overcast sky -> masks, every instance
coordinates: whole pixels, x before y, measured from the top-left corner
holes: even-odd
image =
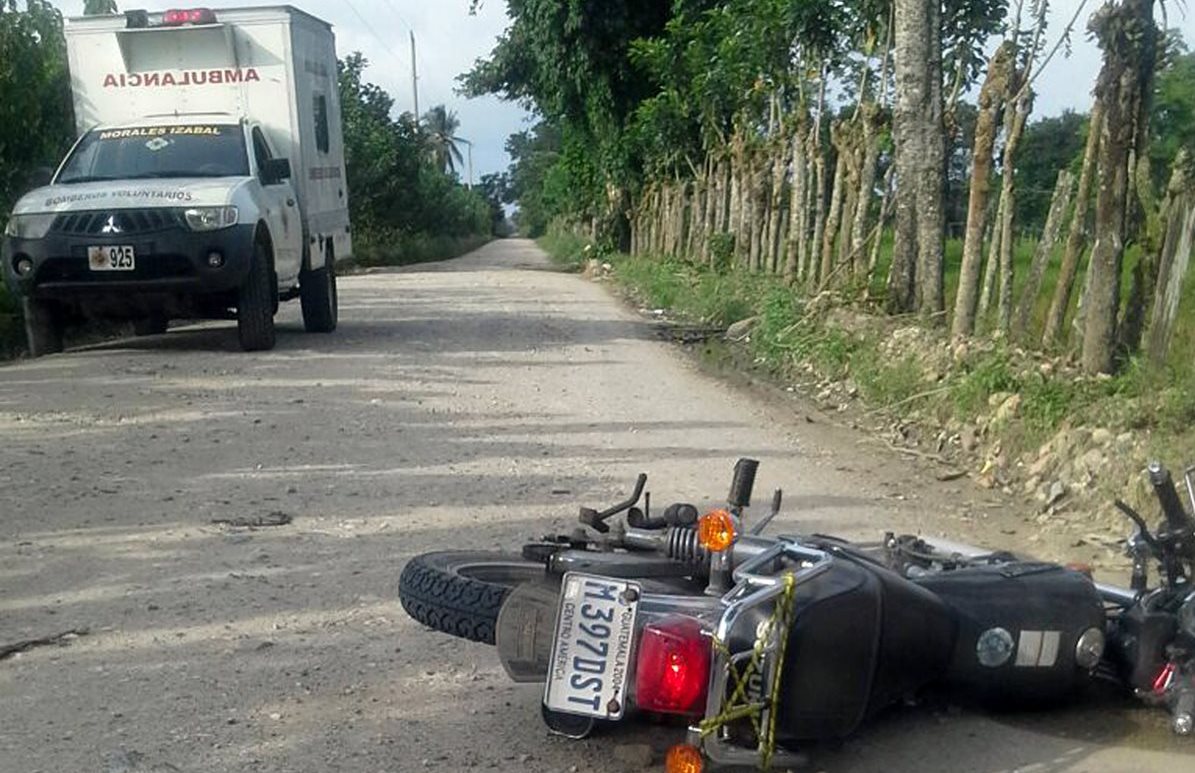
[[[372,62],[366,76],[394,96],[399,110],[411,110],[412,99],[409,31],[414,30],[418,43],[420,111],[443,102],[460,117],[460,135],[474,142],[475,176],[506,169],[508,161],[503,147],[507,136],[529,126],[529,118],[518,106],[490,98],[467,100],[454,94],[455,76],[469,69],[477,58],[487,55],[508,23],[503,0],[486,0],[476,17],[468,14],[469,0],[294,0],[293,4],[335,25],[340,56],[359,50]],[[1099,67],[1099,51],[1086,34],[1086,19],[1103,0],[1087,0],[1073,36],[1071,57],[1057,56],[1034,86],[1039,94],[1035,116],[1054,115],[1068,108],[1086,111],[1091,104],[1090,92]],[[1195,46],[1195,0],[1187,0],[1185,17],[1181,2],[1170,1],[1169,26],[1181,28],[1189,45]],[[1084,0],[1052,0],[1050,46]],[[137,8],[160,10],[187,5],[187,0],[131,0],[119,3],[122,9]],[[215,7],[251,5],[254,0],[196,0],[195,4]],[[82,0],[55,0],[68,16],[81,12]]]

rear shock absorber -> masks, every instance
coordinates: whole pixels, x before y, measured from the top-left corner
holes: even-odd
[[[689,527],[670,527],[667,533],[666,542],[666,555],[670,559],[696,567],[704,567],[708,565],[710,556],[708,551],[699,544],[698,534],[695,528]]]

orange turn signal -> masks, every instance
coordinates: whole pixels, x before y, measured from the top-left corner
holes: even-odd
[[[667,753],[665,763],[665,773],[702,773],[704,765],[701,753],[695,747],[683,744],[671,747]]]
[[[698,523],[698,536],[701,546],[712,552],[719,553],[728,550],[732,545],[737,535],[737,526],[734,516],[724,510],[714,510],[701,517]]]

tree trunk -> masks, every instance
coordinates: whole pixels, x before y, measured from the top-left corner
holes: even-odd
[[[740,252],[743,240],[741,234],[742,224],[741,220],[742,210],[741,201],[743,192],[742,187],[742,157],[737,147],[733,152],[730,164],[730,186],[727,228],[733,239],[733,253],[736,259]]]
[[[786,240],[784,235],[788,232],[791,217],[790,210],[786,207],[781,207],[781,218],[777,240],[775,259],[772,269],[773,274],[780,275],[787,270],[788,260],[786,249]]]
[[[700,259],[698,246],[702,227],[704,222],[703,204],[704,198],[704,181],[700,178],[692,182],[685,238],[685,253],[687,258],[696,262]]]
[[[1193,180],[1187,179],[1184,185],[1185,190],[1173,199],[1166,215],[1166,237],[1161,255],[1157,295],[1158,299],[1153,309],[1147,346],[1149,357],[1157,365],[1163,364],[1169,353],[1182,294],[1195,245],[1195,189],[1191,188]]]
[[[763,182],[766,177],[766,171],[759,168],[754,168],[750,177],[751,183],[750,212],[750,246],[748,258],[750,271],[758,273],[762,271],[762,255],[763,233],[766,229],[768,217],[766,210],[766,193],[763,189]]]
[[[668,253],[669,211],[671,200],[669,186],[665,183],[660,186],[659,197],[659,204],[657,208],[656,243],[654,250],[656,257],[663,257]]]
[[[878,104],[870,103],[864,106],[862,116],[864,131],[863,137],[864,155],[859,177],[856,209],[852,226],[851,247],[853,255],[853,268],[856,278],[861,279],[868,273],[868,260],[866,244],[868,236],[868,226],[876,181],[880,146],[878,137],[881,126],[882,114]]]
[[[1059,174],[1041,239],[1038,243],[1030,271],[1025,284],[1018,309],[1014,329],[1019,337],[1027,333],[1037,304],[1045,272],[1052,258],[1059,239],[1061,228],[1069,208],[1074,184],[1074,176],[1068,169],[1063,169]]]
[[[944,291],[946,155],[942,75],[941,5],[921,2],[928,19],[926,27],[930,50],[925,64],[928,87],[924,107],[916,113],[921,122],[921,167],[918,174],[917,216],[918,220],[918,252],[917,275],[919,310],[923,316],[937,324],[945,323],[945,304]]]
[[[859,184],[862,162],[861,153],[863,149],[854,147],[854,136],[850,145],[846,148],[847,152],[844,184],[843,201],[838,240],[838,251],[835,271],[839,284],[851,276],[854,265],[854,224],[859,203]]]
[[[1015,159],[1027,120],[1029,109],[1029,91],[1021,88],[1021,93],[1015,104],[1006,107],[1005,144],[1002,161],[1002,184],[999,227],[1001,233],[999,257],[999,295],[997,333],[1006,338],[1011,334],[1011,328],[1014,282],[1014,262],[1015,236],[1013,230],[1016,206],[1016,188]],[[1016,80],[1019,89],[1024,76]]]
[[[652,252],[654,233],[653,228],[654,212],[653,201],[655,193],[654,186],[649,185],[644,194],[641,206],[640,217],[643,232],[640,241],[640,247],[641,255],[648,255]]]
[[[723,233],[727,230],[730,190],[730,171],[728,161],[723,158],[718,161],[715,183],[716,187],[715,207],[711,215],[713,224],[712,229],[713,233]]]
[[[701,188],[701,200],[698,228],[695,238],[695,258],[698,263],[705,265],[709,263],[709,238],[712,232],[713,211],[716,204],[716,166],[712,157],[707,154],[703,167],[703,182]]]
[[[822,150],[821,131],[824,123],[828,74],[823,66],[820,77],[818,100],[814,119],[811,124],[805,150],[806,168],[805,198],[802,204],[799,278],[810,286],[816,282],[817,252],[821,237],[818,222],[824,223],[824,205],[826,188],[825,171],[825,159]],[[813,185],[809,185],[810,166],[812,167]],[[812,228],[809,218],[813,215]]]
[[[661,257],[666,256],[670,253],[671,222],[673,199],[672,186],[666,183],[661,190],[661,200],[659,230],[660,234],[659,248],[658,252]]]
[[[1042,340],[1043,349],[1053,347],[1061,333],[1070,304],[1079,262],[1086,245],[1087,216],[1092,198],[1091,188],[1095,173],[1095,164],[1101,130],[1103,111],[1100,101],[1096,99],[1089,118],[1089,134],[1086,143],[1073,214],[1069,227],[1068,235],[1057,284],[1047,317]]]
[[[801,265],[799,261],[804,238],[807,173],[806,159],[803,152],[804,142],[799,125],[795,129],[791,144],[791,160],[792,180],[790,188],[789,217],[787,230],[787,250],[785,274],[785,281],[789,284],[794,283],[798,278]]]
[[[672,230],[672,238],[674,246],[674,256],[683,257],[686,253],[686,231],[689,201],[689,183],[681,182],[675,186]]]
[[[824,234],[826,217],[826,191],[827,187],[826,170],[826,159],[819,142],[812,150],[814,154],[815,184],[812,204],[814,215],[813,230],[807,252],[807,267],[806,278],[810,286],[815,286],[820,280],[820,250]]]
[[[1165,238],[1165,221],[1175,189],[1170,187],[1162,203],[1158,203],[1153,188],[1147,146],[1136,151],[1136,203],[1142,213],[1145,224],[1138,238],[1141,254],[1133,270],[1131,287],[1120,324],[1118,347],[1128,354],[1140,348],[1147,319],[1151,316],[1155,300],[1160,267],[1160,258]],[[1180,183],[1183,175],[1180,168],[1174,167],[1171,184]]]
[[[901,313],[916,309],[926,314],[935,314],[944,308],[942,277],[944,246],[944,217],[943,200],[945,154],[942,98],[940,8],[938,4],[915,0],[896,0],[894,11],[894,38],[896,101],[894,116],[897,173],[896,240],[889,279],[887,306],[890,312]]]
[[[997,287],[997,275],[1003,230],[1002,226],[1004,210],[1002,197],[997,206],[994,220],[988,234],[988,253],[985,265],[984,276],[979,302],[978,320],[986,317],[994,300]]]
[[[1105,110],[1099,153],[1099,182],[1095,210],[1095,235],[1090,268],[1090,290],[1086,303],[1082,358],[1082,366],[1088,374],[1111,372],[1114,366],[1122,266],[1126,236],[1127,195],[1130,152],[1136,145],[1137,105],[1150,88],[1153,74],[1152,59],[1156,50],[1157,28],[1153,21],[1153,0],[1125,0],[1121,6],[1104,6],[1091,23],[1104,51],[1104,62],[1096,87],[1096,96],[1103,104]]]
[[[875,273],[883,241],[883,236],[886,223],[891,214],[893,195],[892,191],[895,172],[895,168],[891,165],[887,170],[883,183],[883,188],[876,225],[874,225],[866,278],[867,293],[870,297],[870,289],[874,282]]]
[[[834,269],[835,244],[841,219],[846,173],[846,154],[836,141],[842,127],[831,127],[832,143],[838,150],[829,209],[823,228],[820,258],[819,287],[825,288],[829,285]]]
[[[968,212],[959,284],[956,300],[952,332],[956,336],[974,335],[982,259],[982,252],[991,186],[991,178],[1000,111],[1008,90],[1015,47],[1009,42],[999,47],[990,62],[987,76],[980,92],[973,150]]]
[[[772,168],[769,209],[769,221],[765,246],[764,259],[770,273],[777,273],[779,269],[781,246],[783,242],[782,233],[784,184],[787,168],[787,132],[782,132],[773,141]]]

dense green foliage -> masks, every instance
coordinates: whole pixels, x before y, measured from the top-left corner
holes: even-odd
[[[662,33],[673,3],[669,0],[510,0],[507,5],[514,24],[501,38],[490,59],[481,61],[461,80],[465,93],[472,95],[495,93],[538,110],[560,134],[558,166],[568,182],[568,209],[547,214],[595,218],[610,214],[611,200],[635,180],[635,165],[626,145],[631,116],[642,101],[651,95],[651,87],[631,61],[632,41]]]
[[[1156,77],[1151,124],[1153,139],[1150,158],[1155,174],[1164,178],[1182,147],[1195,154],[1195,53],[1186,53],[1171,58]]]
[[[379,87],[364,80],[363,74],[368,62],[357,52],[340,62],[340,85],[352,218],[360,246],[370,262],[383,262],[386,254],[396,263],[404,260],[399,240],[415,236],[465,238],[491,234],[492,229],[491,205],[478,193],[468,190],[443,166],[444,161],[422,127],[416,124],[410,114],[393,117],[394,99]]]
[[[1018,193],[1015,219],[1018,229],[1038,234],[1044,225],[1058,174],[1061,169],[1079,165],[1086,141],[1089,124],[1088,115],[1067,111],[1058,116],[1042,118],[1027,127],[1020,146],[1016,169]]]
[[[761,135],[778,116],[771,113],[775,99],[785,114],[814,109],[820,84],[832,79],[844,85],[848,104],[859,99],[860,73],[875,66],[891,6],[889,0],[856,0],[828,3],[821,0],[508,0],[508,12],[513,22],[492,53],[461,78],[466,94],[494,93],[534,108],[546,121],[534,134],[551,137],[551,155],[512,152],[522,185],[517,185],[525,231],[539,234],[552,218],[592,222],[602,240],[627,246],[626,216],[647,183],[666,176],[692,177],[713,151],[723,150],[737,128]],[[1003,19],[1005,0],[947,0],[943,20],[947,69],[965,89],[982,66],[982,45]],[[874,97],[873,84],[863,88]]]
[[[24,8],[19,10],[17,0],[0,0],[0,150],[0,211],[6,215],[13,202],[27,188],[31,173],[37,168],[57,164],[74,135],[62,16],[56,8],[45,0],[26,0]]]
[[[512,160],[506,183],[508,203],[518,203],[517,224],[522,232],[533,237],[538,237],[545,233],[553,220],[572,211],[569,199],[570,181],[567,169],[561,162],[561,145],[560,132],[551,123],[541,122],[531,129],[512,135],[506,143],[506,149]]]

